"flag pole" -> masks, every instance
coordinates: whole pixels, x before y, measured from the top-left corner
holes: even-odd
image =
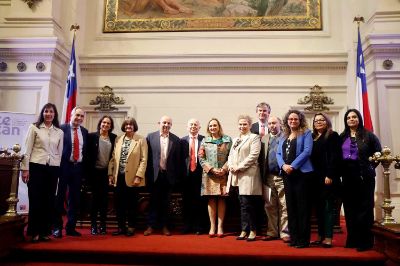
[[[67,79],[65,95],[63,104],[63,108],[62,117],[61,121],[67,123],[69,122],[70,114],[71,110],[75,107],[76,103],[77,86],[76,75],[76,69],[75,46],[75,42],[76,32],[81,27],[76,23],[70,26],[70,31],[73,31],[73,39],[71,52]]]
[[[361,39],[360,30],[360,24],[365,22],[363,16],[355,16],[353,22],[357,22],[357,39],[358,37],[357,46],[357,55],[356,60],[357,64],[356,77],[356,102],[355,106],[357,110],[359,110],[362,116],[365,128],[370,131],[373,131],[373,126],[369,107],[368,98],[367,84],[366,77],[366,72],[364,59]]]

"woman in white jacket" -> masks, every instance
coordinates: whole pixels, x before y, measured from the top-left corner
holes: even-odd
[[[239,240],[255,241],[256,237],[256,219],[255,206],[257,197],[261,197],[262,193],[262,182],[259,169],[258,160],[261,147],[260,137],[257,135],[250,132],[250,129],[252,122],[250,117],[246,115],[240,115],[238,118],[238,126],[240,133],[239,137],[235,138],[232,143],[234,143],[230,151],[228,161],[229,172],[228,181],[228,191],[231,189],[238,189],[239,198],[241,210],[241,234],[236,238]]]

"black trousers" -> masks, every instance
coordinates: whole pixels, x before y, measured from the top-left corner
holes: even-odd
[[[371,230],[374,222],[374,215],[373,211],[374,207],[374,199],[375,181],[374,177],[367,178],[356,175],[350,176],[346,175],[342,177],[343,179],[343,204],[345,215],[347,234],[347,239],[346,244],[348,247],[361,248],[372,248],[374,243],[374,238]]]
[[[109,186],[108,173],[108,169],[101,169],[95,168],[94,173],[92,176],[90,181],[91,185],[93,198],[92,197],[91,216],[91,225],[95,227],[97,226],[97,218],[99,213],[100,226],[104,228],[106,227],[107,210],[108,204],[108,192]]]
[[[29,176],[30,174],[28,185],[29,210],[28,221],[28,235],[36,236],[37,235],[46,236],[50,233],[54,208],[54,203],[59,171],[59,167],[55,166],[51,166],[34,163],[29,163]]]
[[[252,195],[239,195],[239,198],[241,210],[241,230],[244,231],[256,231],[257,227],[256,212],[257,201],[262,196]]]
[[[138,187],[127,187],[125,179],[125,174],[118,174],[117,185],[115,191],[115,203],[117,219],[118,227],[124,231],[126,227],[126,221],[128,221],[128,227],[135,228],[136,224],[137,209],[138,193]]]
[[[156,180],[150,188],[150,198],[148,218],[148,226],[153,227],[159,226],[163,227],[164,226],[168,226],[169,218],[169,206],[170,198],[172,190],[172,185],[169,183],[166,172],[162,172],[160,171]]]
[[[311,212],[311,193],[310,189],[312,177],[312,173],[303,173],[295,169],[290,175],[284,175],[284,181],[285,195],[287,204],[288,222],[288,226],[292,244],[299,245],[309,245],[311,230],[310,220]]]
[[[67,209],[67,216],[68,220],[66,226],[66,230],[75,230],[77,220],[77,216],[80,203],[81,190],[81,186],[83,173],[83,167],[82,163],[76,163],[68,162],[66,167],[62,167],[61,171],[62,171],[61,175],[59,179],[57,194],[56,199],[56,212],[54,222],[54,229],[62,229],[63,225],[62,216],[64,212],[64,204],[66,197],[67,190],[68,190]]]
[[[201,197],[201,187],[202,171],[197,171],[193,172],[189,171],[188,175],[184,178],[182,186],[183,206],[183,211],[184,229],[190,231],[203,232],[208,226],[207,200],[203,197]]]

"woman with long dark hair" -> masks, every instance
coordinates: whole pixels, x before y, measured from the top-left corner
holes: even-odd
[[[309,246],[310,238],[310,217],[311,209],[310,188],[313,168],[311,162],[310,157],[313,145],[312,134],[308,128],[304,113],[297,110],[289,110],[284,117],[283,121],[284,135],[279,142],[277,153],[277,161],[283,175],[288,216],[288,224],[291,241],[289,245],[298,248],[304,248]]]
[[[91,175],[89,180],[91,185],[93,198],[92,197],[91,220],[91,234],[95,235],[99,233],[103,235],[106,234],[106,220],[107,216],[108,194],[109,181],[108,178],[108,166],[114,147],[116,135],[112,133],[114,126],[113,118],[105,114],[99,121],[97,127],[97,131],[89,134],[88,141],[89,166]],[[97,217],[100,213],[100,227],[97,226]]]
[[[340,181],[339,167],[341,150],[340,147],[340,139],[338,133],[332,130],[332,125],[331,121],[327,115],[323,113],[318,113],[314,115],[313,122],[313,147],[311,156],[311,160],[314,168],[314,177],[313,184],[314,192],[312,193],[315,197],[315,202],[318,227],[318,238],[310,244],[319,245],[328,248],[332,247],[332,243],[334,219],[334,205]]]
[[[376,152],[380,152],[382,148],[378,138],[371,132],[364,128],[362,117],[359,111],[355,109],[349,109],[345,114],[344,118],[345,130],[341,133],[342,161],[343,203],[345,215],[347,231],[347,235],[346,248],[355,248],[359,251],[364,251],[372,248],[374,241],[371,229],[374,221],[373,208],[374,210],[375,168],[377,165],[369,161],[369,157]]]
[[[26,138],[25,147],[24,158],[21,165],[22,173],[22,182],[27,183],[28,189],[29,204],[28,227],[27,234],[31,236],[31,241],[34,242],[51,240],[48,236],[50,233],[54,207],[56,188],[60,170],[59,169],[63,147],[63,132],[59,127],[58,113],[55,105],[51,103],[47,103],[43,107],[40,112],[37,122],[30,125]]]

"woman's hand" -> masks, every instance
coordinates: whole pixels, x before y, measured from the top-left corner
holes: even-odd
[[[289,175],[290,174],[292,173],[293,169],[294,168],[290,165],[284,164],[282,167],[282,169],[285,173]]]
[[[230,172],[234,173],[238,172],[238,167],[236,166],[231,166],[229,169]]]
[[[134,178],[133,186],[135,186],[135,187],[140,185],[141,179],[141,177],[137,176]]]
[[[111,175],[109,175],[108,179],[109,177],[109,184],[110,186],[114,185],[114,177]]]
[[[219,169],[214,169],[214,175],[218,177],[223,177],[225,174],[225,170],[221,168],[217,168]]]
[[[333,181],[332,180],[331,178],[327,177],[325,177],[325,185],[331,185]]]
[[[26,183],[29,181],[29,170],[23,170],[22,173],[22,177],[21,177],[23,182]]]

